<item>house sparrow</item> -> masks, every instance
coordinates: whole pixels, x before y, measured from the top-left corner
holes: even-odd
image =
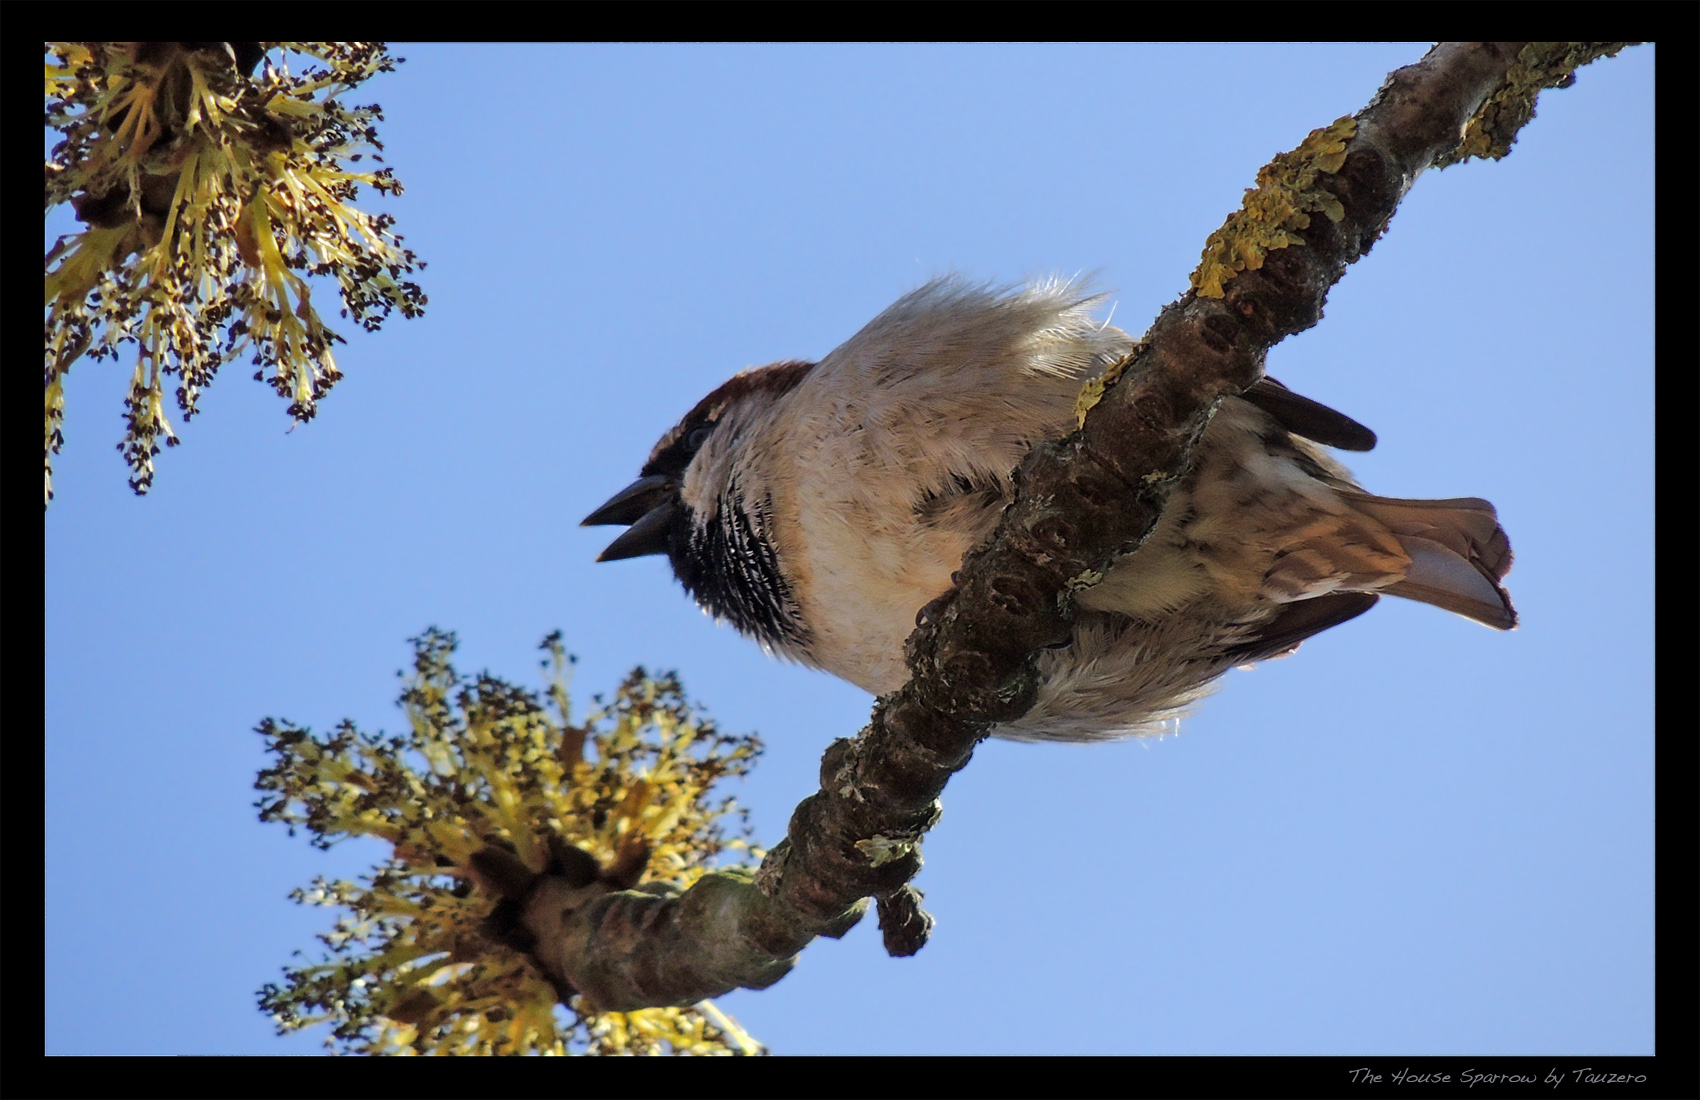
[[[1080,386],[1126,355],[1132,338],[1090,315],[1101,298],[1063,281],[1004,291],[947,276],[904,296],[820,362],[786,361],[742,372],[709,394],[655,445],[639,479],[590,514],[583,524],[629,524],[598,561],[666,553],[679,580],[705,610],[779,655],[832,673],[878,695],[895,690],[908,678],[903,648],[920,608],[948,589],[965,553],[989,535],[1014,493],[1012,473],[1034,443],[1070,433]],[[1239,396],[1223,399],[1150,537],[1077,598],[1072,641],[1039,656],[1040,690],[1031,711],[991,734],[1019,740],[1095,740],[1164,730],[1228,668],[1292,652],[1305,638],[1363,613],[1384,593],[1430,603],[1500,630],[1517,619],[1501,580],[1512,565],[1509,544],[1490,503],[1479,499],[1405,500],[1370,496],[1319,445],[1368,451],[1375,435],[1351,419],[1265,378]]]

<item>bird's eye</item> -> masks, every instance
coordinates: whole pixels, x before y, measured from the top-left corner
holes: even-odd
[[[693,430],[687,438],[687,447],[693,451],[699,449],[708,438],[711,433],[711,427],[703,426]]]

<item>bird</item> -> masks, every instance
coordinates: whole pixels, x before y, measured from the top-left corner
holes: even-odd
[[[821,669],[879,696],[899,689],[909,677],[903,648],[922,608],[950,589],[965,554],[988,536],[1015,495],[1014,471],[1034,444],[1073,432],[1081,387],[1128,358],[1133,338],[1095,316],[1106,296],[1077,280],[1052,279],[1002,286],[948,274],[907,293],[818,363],[793,358],[740,372],[702,399],[654,445],[637,479],[584,518],[583,525],[625,525],[598,562],[665,554],[682,586],[702,608],[777,656]],[[1292,653],[1305,639],[1365,613],[1384,593],[1430,604],[1496,629],[1511,630],[1518,618],[1503,583],[1513,558],[1493,505],[1479,498],[1401,499],[1370,495],[1327,450],[1369,451],[1377,437],[1360,423],[1265,376],[1242,393],[1221,400],[1149,537],[1077,595],[1070,639],[1038,655],[1039,693],[1026,715],[991,727],[990,735],[1020,741],[1097,741],[1170,731],[1228,669]]]

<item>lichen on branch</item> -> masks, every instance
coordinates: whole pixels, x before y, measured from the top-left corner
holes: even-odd
[[[1465,126],[1463,138],[1457,149],[1436,159],[1435,168],[1445,168],[1473,157],[1498,160],[1508,155],[1518,132],[1534,117],[1537,95],[1547,88],[1569,88],[1575,81],[1575,70],[1602,57],[1614,56],[1631,42],[1532,42],[1524,44],[1499,87],[1484,101]]]
[[[556,634],[545,640],[548,700],[491,676],[463,677],[451,665],[455,636],[432,629],[414,640],[414,668],[400,699],[411,728],[400,736],[368,735],[346,720],[327,738],[270,718],[257,727],[276,760],[258,779],[260,819],[304,829],[321,849],[352,836],[371,836],[390,844],[391,856],[358,882],[319,880],[291,895],[299,902],[347,910],[321,939],[329,955],[286,971],[283,982],[261,990],[260,1005],[285,1033],[323,1022],[333,1025],[327,1044],[346,1053],[755,1053],[759,1047],[712,1004],[598,1013],[571,988],[542,973],[512,941],[512,920],[504,920],[503,888],[548,870],[604,892],[627,889],[676,893],[698,881],[729,853],[753,855],[742,810],[710,790],[724,777],[745,775],[761,748],[754,736],[722,734],[687,703],[676,677],[631,673],[608,704],[574,725],[567,690],[568,659]]]
[[[394,309],[411,318],[422,314],[427,296],[405,276],[425,266],[392,231],[394,217],[353,207],[361,183],[391,196],[403,191],[390,168],[354,168],[366,156],[381,165],[377,106],[347,106],[338,97],[395,64],[382,43],[140,43],[46,42],[46,125],[63,135],[45,164],[45,208],[69,203],[87,229],[61,237],[45,256],[45,500],[52,500],[51,461],[63,444],[63,376],[80,357],[119,359],[123,346],[134,345],[136,359],[126,398],[127,429],[121,443],[137,494],[149,490],[160,445],[178,442],[164,408],[165,377],[177,376],[176,401],[186,420],[195,414],[198,395],[224,363],[251,351],[256,379],[271,383],[297,422],[307,421],[340,375],[331,350],[342,338],[324,322],[311,300],[310,276],[329,275],[339,284],[343,315],[374,331]],[[297,76],[286,67],[291,53],[319,61]]]
[[[1200,297],[1223,298],[1223,285],[1241,271],[1261,269],[1267,252],[1306,243],[1300,232],[1311,225],[1311,214],[1318,211],[1336,223],[1344,216],[1341,204],[1333,194],[1318,185],[1320,177],[1338,172],[1344,162],[1347,144],[1356,131],[1356,119],[1345,116],[1327,127],[1314,130],[1291,152],[1279,154],[1257,172],[1257,187],[1247,190],[1241,208],[1207,239],[1201,264],[1189,278]]]

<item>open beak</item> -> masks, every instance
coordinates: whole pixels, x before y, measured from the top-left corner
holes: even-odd
[[[617,493],[582,521],[581,526],[627,524],[630,528],[606,547],[596,560],[600,562],[642,556],[667,553],[669,527],[678,507],[675,485],[665,476],[653,475],[638,480]]]

